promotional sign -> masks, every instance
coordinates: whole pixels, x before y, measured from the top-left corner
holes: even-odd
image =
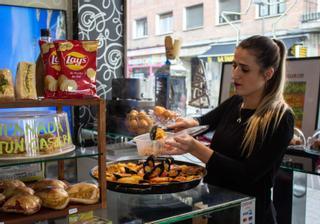
[[[240,214],[240,224],[255,224],[255,199],[254,199],[246,201],[242,202],[241,201]]]

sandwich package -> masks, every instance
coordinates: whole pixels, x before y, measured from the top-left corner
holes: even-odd
[[[12,75],[11,71],[7,69],[3,69],[2,71],[0,68],[0,100],[11,100],[15,98],[15,94],[14,89]]]
[[[19,62],[17,70],[16,79],[16,87],[15,85],[16,93],[16,98],[19,99],[37,99],[36,82],[36,74],[35,69],[36,71],[36,66],[34,63],[24,62]]]

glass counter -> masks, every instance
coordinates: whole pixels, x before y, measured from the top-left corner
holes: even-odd
[[[297,223],[317,223],[320,218],[319,212],[320,206],[319,200],[320,196],[320,165],[319,155],[310,154],[303,150],[288,149],[282,162],[280,170],[277,175],[273,191],[273,199],[278,215],[278,223],[288,223],[292,224]]]
[[[107,191],[107,209],[96,209],[89,215],[93,217],[98,217],[107,220],[103,223],[121,224],[126,223],[130,224],[147,223],[223,223],[246,223],[239,220],[253,220],[255,216],[255,199],[242,194],[202,183],[196,187],[183,192],[167,194],[132,194],[120,193],[112,191]],[[79,223],[84,216],[80,214],[74,214],[64,219],[52,220],[48,223]],[[223,222],[218,221],[223,219]],[[89,221],[85,223],[91,223]]]

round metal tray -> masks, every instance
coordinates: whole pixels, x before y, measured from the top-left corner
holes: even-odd
[[[173,182],[162,184],[132,184],[122,183],[107,181],[107,189],[114,191],[125,193],[140,194],[155,194],[174,193],[187,190],[196,187],[201,181],[206,174],[206,169],[201,166],[196,164],[183,161],[176,161],[175,159],[174,163],[178,165],[186,165],[199,167],[203,168],[203,175],[201,178],[190,181],[184,182]],[[146,161],[139,159],[132,159],[128,160],[117,161],[108,163],[107,162],[107,166],[112,164],[119,163],[129,163],[127,162],[137,163],[141,161]],[[91,169],[90,174],[93,178],[98,179],[93,175],[93,171],[99,167],[96,166]],[[165,157],[158,157],[155,161],[160,161],[165,159]]]

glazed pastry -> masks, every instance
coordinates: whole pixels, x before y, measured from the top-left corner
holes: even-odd
[[[15,85],[16,91],[16,98],[19,99],[37,99],[36,87],[35,64],[33,63],[23,62],[19,62],[16,77],[16,87]]]
[[[35,191],[38,191],[42,189],[50,187],[66,189],[68,187],[63,181],[55,179],[44,179],[32,184],[31,188],[32,187]]]
[[[77,183],[68,188],[67,191],[69,195],[71,203],[72,202],[73,202],[85,204],[93,204],[98,202],[99,198],[99,189],[95,184],[85,183]]]
[[[28,187],[24,186],[19,186],[17,187],[5,188],[2,194],[5,195],[6,198],[9,198],[14,195],[23,194],[28,194],[32,195],[34,194],[34,190]]]
[[[26,194],[21,194],[13,196],[6,201],[2,207],[2,210],[5,212],[21,213],[29,215],[33,214],[40,210],[41,206],[41,199],[38,197],[34,195]]]
[[[57,210],[59,210],[63,209],[68,205],[69,201],[69,196],[67,192],[62,188],[46,188],[36,192],[35,195],[37,195],[42,201],[42,205],[45,207]]]
[[[7,188],[23,187],[27,186],[21,181],[16,179],[13,180],[0,180],[0,192]]]

